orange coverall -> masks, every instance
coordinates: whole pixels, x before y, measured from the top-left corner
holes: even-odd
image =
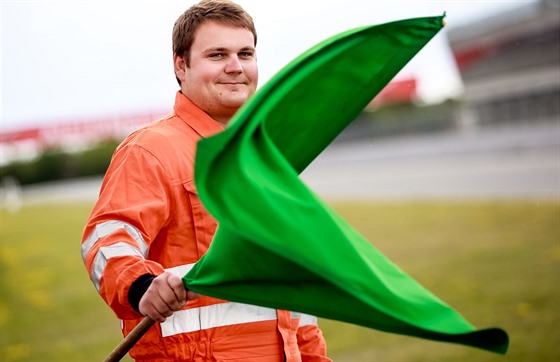
[[[101,296],[122,321],[123,334],[127,335],[144,317],[129,304],[128,295],[131,284],[144,274],[159,275],[168,271],[183,277],[207,250],[212,240],[217,224],[204,208],[197,195],[193,172],[197,140],[222,131],[221,126],[178,91],[173,114],[150,124],[132,134],[117,148],[103,181],[99,197],[86,224],[82,240],[82,257],[91,279]],[[326,355],[326,346],[315,317],[304,314],[237,303],[204,296],[200,296],[175,313],[163,323],[156,323],[129,353],[138,361],[245,361],[249,362],[312,361],[331,361]]]

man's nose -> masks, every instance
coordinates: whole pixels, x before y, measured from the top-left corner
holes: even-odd
[[[244,70],[239,59],[237,56],[232,56],[229,60],[226,66],[225,71],[227,73],[240,73]]]

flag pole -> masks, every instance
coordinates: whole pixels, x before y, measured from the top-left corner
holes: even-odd
[[[119,344],[109,355],[104,362],[117,362],[121,360],[128,352],[138,341],[155,323],[155,321],[148,317],[145,317]]]

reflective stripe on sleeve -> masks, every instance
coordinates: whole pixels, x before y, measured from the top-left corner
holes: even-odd
[[[121,256],[137,256],[143,258],[145,258],[140,251],[129,244],[124,242],[119,242],[112,245],[100,248],[95,257],[93,265],[92,276],[92,280],[98,292],[100,289],[100,281],[108,261],[111,258]]]
[[[182,333],[186,333],[218,327],[255,322],[268,321],[277,319],[277,313],[275,309],[234,302],[223,303],[177,311],[171,316],[167,318],[165,322],[161,323],[162,336],[166,337]]]
[[[83,260],[85,261],[87,254],[99,239],[105,237],[118,230],[123,229],[135,240],[142,255],[145,257],[147,254],[148,245],[147,245],[138,229],[131,224],[116,220],[111,220],[97,225],[82,245],[81,250]]]

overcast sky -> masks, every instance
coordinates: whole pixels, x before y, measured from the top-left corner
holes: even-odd
[[[2,36],[2,131],[55,122],[77,121],[99,117],[166,110],[172,106],[178,86],[173,73],[171,50],[171,29],[176,18],[195,1],[162,0],[158,1],[28,0],[1,0]],[[261,0],[239,0],[238,3],[251,13],[257,26],[258,38],[257,51],[261,86],[286,64],[313,45],[337,33],[360,26],[416,17],[441,15],[446,10],[446,29],[478,21],[487,16],[529,3],[536,0],[494,0],[466,1],[452,0],[430,1],[300,0],[267,1]],[[415,76],[419,79],[420,96],[426,101],[435,101],[460,94],[462,85],[447,45],[445,28],[413,60],[397,77]]]

